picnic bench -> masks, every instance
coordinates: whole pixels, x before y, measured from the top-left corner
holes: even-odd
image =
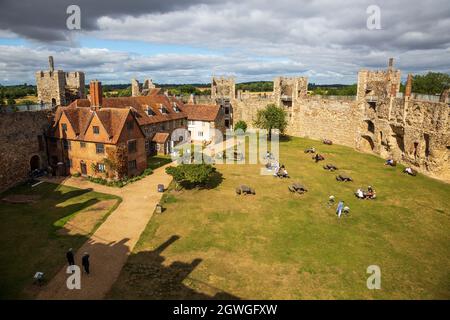
[[[241,194],[245,195],[252,194],[250,195],[255,195],[255,190],[252,188],[246,185],[241,185],[235,189],[237,195],[241,195]]]
[[[345,175],[339,174],[341,175],[337,175],[336,178],[337,181],[345,182],[349,182],[354,180],[350,177]]]
[[[326,170],[333,171],[337,170],[339,169],[335,166],[331,164],[327,164],[322,167]]]
[[[296,183],[294,183],[290,185],[289,184],[288,188],[290,192],[295,192],[301,194],[302,194],[308,191],[302,184]]]

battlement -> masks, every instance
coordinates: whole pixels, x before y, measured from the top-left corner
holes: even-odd
[[[230,78],[222,77],[213,77],[211,83],[211,98],[214,100],[221,98],[235,99],[236,96],[235,81],[234,77],[228,77]]]
[[[37,87],[38,99],[40,103],[56,105],[64,105],[68,104],[75,99],[85,97],[84,93],[85,81],[84,73],[79,71],[65,72],[62,70],[54,70],[54,64],[53,57],[49,56],[49,70],[42,70],[35,73],[36,85]]]
[[[143,84],[141,85],[138,80],[132,78],[131,83],[132,95],[133,97],[140,96],[145,96],[149,94],[152,88],[153,89],[157,87],[153,83],[152,79],[145,79]]]

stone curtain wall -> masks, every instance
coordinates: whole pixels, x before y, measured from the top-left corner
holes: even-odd
[[[355,101],[341,101],[310,97],[299,102],[298,107],[294,107],[293,118],[290,122],[289,131],[292,135],[311,138],[319,140],[326,139],[330,139],[335,143],[351,147],[355,147],[355,138],[357,134],[359,125],[359,121],[361,114]]]
[[[27,179],[30,168],[30,161],[33,156],[37,155],[39,158],[39,167],[46,168],[48,164],[44,131],[49,127],[49,118],[52,114],[48,111],[36,111],[32,112],[19,112],[8,114],[0,114],[0,192],[21,182]],[[38,136],[42,136],[42,144],[39,143]]]

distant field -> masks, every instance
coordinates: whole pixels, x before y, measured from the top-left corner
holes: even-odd
[[[210,190],[169,191],[164,197],[165,212],[153,216],[108,298],[141,299],[236,298],[255,299],[450,299],[450,293],[450,185],[421,175],[410,177],[401,172],[402,166],[394,168],[383,166],[383,160],[375,156],[359,153],[349,148],[335,145],[329,146],[307,139],[294,138],[281,144],[281,162],[285,164],[292,178],[285,180],[259,175],[260,165],[216,165],[225,180],[217,188]],[[335,216],[335,207],[327,207],[327,198],[332,194],[345,201],[351,211],[350,215],[339,219]],[[367,290],[367,268],[370,264],[381,267],[381,290]],[[371,185],[377,190],[377,200],[357,200],[353,194],[356,188]],[[327,159],[317,164],[302,150],[314,145]],[[237,196],[234,188],[240,184],[248,184],[256,189],[256,196]],[[310,191],[303,195],[291,194],[287,186],[294,181],[302,182]],[[337,172],[344,172],[354,178],[355,182],[343,183],[335,181]],[[340,170],[334,173],[322,169],[324,163],[334,163]]]

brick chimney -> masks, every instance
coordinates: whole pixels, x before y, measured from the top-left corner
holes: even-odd
[[[49,69],[52,73],[54,70],[54,63],[53,56],[50,56],[48,57],[49,61]]]
[[[406,85],[405,88],[405,97],[410,97],[412,92],[412,74],[408,74],[407,79]]]
[[[96,107],[101,107],[102,105],[102,98],[103,94],[102,93],[102,86],[100,81],[96,80],[92,80],[90,83],[90,98],[91,106]]]
[[[389,70],[392,70],[393,68],[394,59],[393,58],[389,58],[388,67]]]

